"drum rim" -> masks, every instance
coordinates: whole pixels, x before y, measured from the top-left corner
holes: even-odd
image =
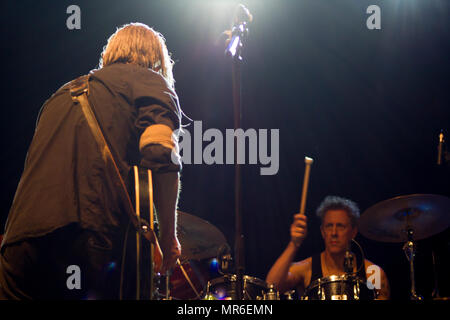
[[[237,274],[228,274],[209,280],[208,283],[209,286],[213,286],[220,283],[225,283],[226,281],[235,282],[236,282],[237,278]],[[258,278],[250,276],[244,275],[243,278],[245,283],[250,283],[256,285],[262,286],[266,288],[268,287],[267,282]]]
[[[228,285],[234,282],[238,279],[236,274],[224,274],[226,275],[209,280],[207,283],[206,289],[203,291],[204,297],[215,296],[214,291],[216,289],[216,286],[224,285]],[[243,277],[244,281],[243,282],[244,290],[248,290],[249,287],[261,290],[264,292],[268,290],[267,282],[255,277],[244,275]],[[249,299],[252,300],[254,299]]]
[[[346,274],[344,275],[333,275],[326,277],[319,278],[310,283],[305,292],[309,291],[309,290],[318,286],[334,282],[343,282],[350,281],[359,282],[360,284],[364,284],[364,281],[359,277],[355,275],[350,275]]]

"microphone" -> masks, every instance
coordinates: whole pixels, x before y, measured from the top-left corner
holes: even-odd
[[[232,268],[234,267],[233,259],[231,255],[231,248],[227,245],[229,244],[224,244],[219,248],[216,259],[217,259],[219,266],[219,273],[223,274],[230,273]]]
[[[442,165],[442,152],[444,140],[444,136],[443,131],[442,129],[439,135],[438,151],[437,164],[438,165]]]
[[[352,252],[348,250],[346,250],[344,260],[344,269],[345,273],[349,274],[353,273],[353,258],[354,256]]]
[[[236,8],[233,20],[233,24],[231,29],[224,32],[228,37],[226,42],[227,46],[225,53],[226,56],[234,58],[238,60],[242,61],[241,52],[243,45],[243,43],[246,38],[248,34],[248,30],[247,25],[253,20],[253,16],[245,6],[240,3]]]

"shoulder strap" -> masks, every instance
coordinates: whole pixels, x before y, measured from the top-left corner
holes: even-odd
[[[311,283],[316,280],[323,277],[323,275],[321,265],[321,253],[319,253],[312,256],[311,268],[312,270],[310,283]]]
[[[137,217],[132,202],[130,198],[125,184],[114,158],[101,130],[96,117],[88,101],[89,87],[89,75],[85,75],[73,80],[70,84],[70,93],[73,100],[76,104],[80,105],[83,113],[94,137],[98,145],[107,168],[114,173],[115,183],[118,188],[120,197],[125,205],[125,208],[136,230],[140,232],[142,231],[143,221]],[[156,240],[155,233],[147,232],[152,230],[148,226],[145,230],[149,235],[149,240],[154,243]]]

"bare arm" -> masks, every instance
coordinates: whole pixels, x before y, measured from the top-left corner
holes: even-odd
[[[306,236],[307,232],[307,220],[306,216],[300,214],[296,214],[290,230],[291,236],[291,240],[286,248],[270,270],[266,278],[266,282],[275,286],[278,291],[283,292],[293,288],[295,286],[302,280],[302,272],[298,272],[300,271],[298,266],[292,264],[298,249]]]
[[[292,240],[281,255],[276,261],[270,270],[266,278],[266,282],[269,284],[273,284],[279,292],[285,292],[294,287],[298,281],[292,272],[288,272],[291,268],[292,263],[298,248],[295,245]]]
[[[383,269],[370,261],[366,259],[365,262],[366,273],[368,282],[372,283],[374,285],[376,294],[377,295],[376,300],[390,300],[390,288],[388,279]]]
[[[153,173],[154,198],[160,225],[160,245],[163,255],[162,273],[173,267],[181,252],[180,244],[176,235],[176,213],[179,188],[179,172],[182,166],[178,151],[178,130],[181,125],[181,111],[176,94],[163,77],[155,73],[140,74],[136,73],[136,82],[132,89],[134,105],[137,109],[137,116],[134,123],[139,134],[139,150],[142,156],[140,166],[151,169]]]
[[[174,266],[181,253],[181,248],[176,233],[176,213],[179,190],[179,185],[180,181],[178,172],[168,172],[166,173],[155,173],[154,176],[155,203],[158,214],[158,216],[160,227],[160,242],[163,255],[163,262],[162,271],[163,273]]]
[[[390,287],[388,279],[384,271],[381,268],[381,286],[379,290],[377,290],[377,300],[389,300],[390,298]]]

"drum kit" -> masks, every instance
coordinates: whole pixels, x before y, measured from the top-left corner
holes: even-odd
[[[200,218],[178,210],[178,237],[182,247],[181,256],[171,275],[166,278],[166,284],[164,289],[160,288],[160,295],[163,299],[184,300],[237,300],[236,286],[237,282],[236,274],[222,272],[231,269],[231,254],[225,237],[220,230],[210,223]],[[268,286],[265,281],[251,276],[244,275],[242,300],[278,300],[278,294],[272,286]],[[221,265],[217,267],[217,272],[211,272],[211,264],[215,263]],[[221,276],[211,279],[211,273],[217,273]]]
[[[200,300],[237,300],[236,285],[236,274],[224,272],[220,272],[220,276],[211,279],[208,263],[216,259],[222,264],[230,262],[230,253],[223,248],[229,248],[225,237],[220,230],[208,222],[198,217],[179,211],[178,218],[178,232],[182,250],[180,261],[166,282],[166,289],[160,293],[165,299]],[[367,209],[361,216],[358,227],[361,234],[369,239],[381,242],[398,243],[404,243],[403,249],[409,262],[409,268],[411,284],[410,299],[419,301],[421,297],[416,293],[414,259],[415,255],[416,241],[431,237],[446,230],[450,225],[450,198],[441,195],[425,194],[414,194],[394,198],[380,202]],[[304,300],[370,300],[375,298],[374,292],[368,288],[367,284],[353,274],[347,274],[321,278],[312,282],[300,298]],[[264,281],[255,277],[243,276],[242,300],[269,300],[292,299],[292,291],[282,295]]]

